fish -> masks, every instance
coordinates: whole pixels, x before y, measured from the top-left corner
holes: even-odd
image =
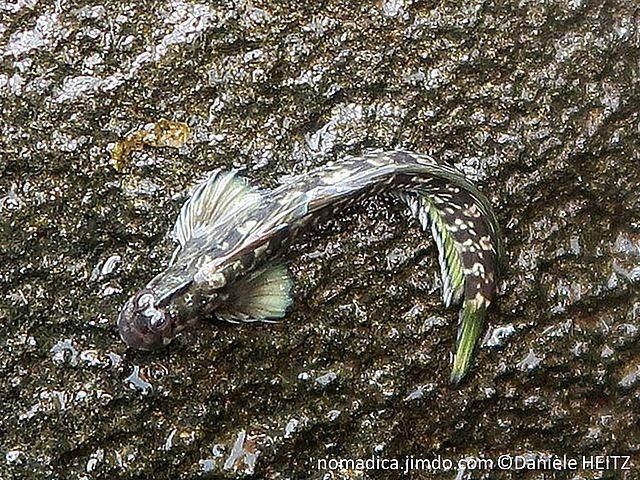
[[[214,170],[195,189],[181,209],[172,231],[177,246],[167,268],[152,279],[126,302],[118,318],[119,335],[128,346],[140,350],[153,350],[168,344],[178,333],[210,316],[230,322],[276,321],[285,317],[292,307],[292,279],[286,267],[286,251],[302,232],[368,197],[385,196],[400,199],[423,229],[434,237],[438,253],[443,302],[447,307],[460,304],[458,331],[450,381],[456,385],[469,372],[475,347],[483,330],[487,310],[494,300],[503,250],[501,230],[490,202],[460,171],[427,155],[401,150],[367,152],[359,156],[350,156],[299,175],[287,177],[277,188],[270,190],[253,187],[237,170]]]

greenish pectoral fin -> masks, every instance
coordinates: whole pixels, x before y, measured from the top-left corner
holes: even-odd
[[[479,337],[482,332],[487,308],[486,304],[479,304],[474,300],[465,300],[459,315],[459,325],[456,352],[454,358],[452,371],[450,377],[450,381],[454,384],[458,384],[469,371],[471,364],[475,347]]]
[[[237,171],[222,172],[217,170],[210,174],[209,178],[196,187],[191,197],[184,204],[174,226],[173,234],[182,248],[192,238],[198,237],[214,229],[216,225],[225,221],[238,212],[258,203],[262,196],[258,191],[250,186],[241,178],[237,176]]]
[[[291,289],[293,284],[285,265],[281,263],[273,263],[259,269],[234,283],[232,287],[233,290],[224,306],[217,310],[216,315],[225,320],[233,322],[265,321],[279,319],[284,317],[292,303]]]

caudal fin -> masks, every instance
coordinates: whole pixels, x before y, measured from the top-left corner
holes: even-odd
[[[475,300],[465,300],[459,315],[459,322],[456,353],[455,354],[450,380],[454,384],[458,384],[466,375],[470,369],[473,353],[484,326],[484,321],[486,314],[487,306],[483,303],[479,305]]]

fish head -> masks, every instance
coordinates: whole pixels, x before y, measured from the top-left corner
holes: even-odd
[[[174,336],[174,320],[172,314],[164,308],[157,306],[156,297],[153,291],[149,289],[142,289],[127,301],[120,314],[118,322],[118,327],[121,338],[130,347],[141,350],[153,350],[168,344]]]

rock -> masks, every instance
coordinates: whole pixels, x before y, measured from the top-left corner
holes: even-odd
[[[637,113],[638,25],[635,2],[404,2],[190,2],[174,0],[154,5],[108,1],[96,5],[80,2],[8,2],[0,15],[0,298],[3,443],[0,478],[60,479],[165,478],[378,478],[382,472],[340,468],[339,459],[369,460],[423,458],[452,461],[520,454],[533,462],[548,456],[635,455],[639,452],[637,427],[640,237],[640,142]],[[456,389],[447,384],[458,311],[441,306],[436,247],[397,203],[376,199],[311,231],[291,248],[287,258],[296,282],[294,310],[278,325],[227,325],[211,321],[158,353],[127,351],[115,328],[118,312],[128,296],[166,266],[174,247],[168,234],[188,190],[214,168],[240,168],[251,183],[272,188],[281,178],[368,148],[402,147],[428,153],[463,170],[490,197],[503,228],[507,255],[498,301],[488,314],[489,332],[468,378]],[[581,468],[569,473],[577,478],[635,478],[633,471]],[[539,478],[540,471],[480,469],[477,476]],[[463,478],[471,472],[470,470],[412,472],[424,478]],[[114,167],[113,150],[128,140],[127,158]],[[402,473],[385,471],[386,479]]]

